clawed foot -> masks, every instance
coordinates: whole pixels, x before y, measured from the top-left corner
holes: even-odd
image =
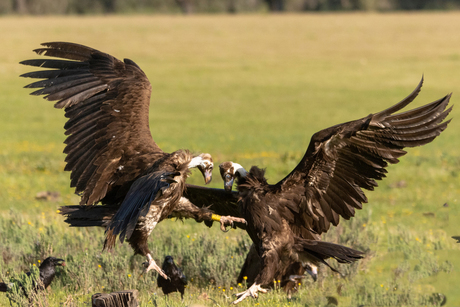
[[[258,292],[265,293],[269,292],[268,291],[268,290],[263,288],[259,285],[257,284],[253,284],[249,289],[243,292],[234,295],[237,297],[237,298],[238,299],[231,303],[235,305],[237,304],[244,300],[245,298],[250,296],[254,298],[257,298],[258,296]]]
[[[298,283],[296,282],[300,279],[302,279],[306,277],[303,275],[290,275],[289,278],[289,280],[295,283]]]
[[[233,223],[236,222],[242,223],[246,224],[246,223],[245,219],[231,216],[221,216],[220,218],[220,222],[221,226],[220,227],[223,232],[227,232],[229,231],[225,228],[228,226],[229,226],[233,227]]]
[[[145,268],[144,274],[153,269],[159,273],[163,278],[168,280],[169,278],[165,273],[156,263],[153,259],[150,254],[147,254],[147,262],[144,262],[143,264]]]

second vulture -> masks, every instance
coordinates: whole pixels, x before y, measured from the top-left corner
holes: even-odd
[[[155,269],[162,277],[168,278],[153,259],[147,243],[148,236],[159,222],[171,216],[193,218],[199,221],[220,221],[222,228],[234,222],[245,222],[240,218],[216,215],[206,207],[213,205],[212,210],[217,213],[234,211],[231,201],[218,204],[207,202],[222,194],[218,189],[210,189],[190,187],[187,192],[190,197],[184,197],[186,186],[185,182],[192,168],[198,168],[204,176],[206,183],[210,182],[213,164],[210,154],[193,155],[185,149],[169,153],[162,151],[152,138],[149,126],[149,109],[151,90],[150,82],[139,66],[129,59],[121,61],[110,55],[88,47],[72,43],[55,42],[43,44],[43,48],[34,50],[37,54],[54,57],[59,59],[45,59],[25,60],[23,64],[47,69],[22,74],[22,77],[44,79],[25,86],[29,88],[40,88],[31,95],[45,95],[45,100],[56,101],[55,108],[65,108],[65,115],[68,119],[65,125],[65,135],[66,171],[71,171],[71,185],[81,197],[80,206],[61,207],[61,213],[67,216],[66,222],[76,227],[99,226],[107,227],[104,249],[111,249],[115,244],[117,235],[122,243],[126,239],[137,254],[147,257],[146,270]],[[201,201],[198,208],[190,199]],[[93,206],[100,202],[105,206]]]
[[[248,296],[257,297],[259,292],[267,292],[263,287],[273,282],[274,277],[282,275],[289,279],[288,273],[291,266],[298,262],[307,263],[316,271],[316,266],[331,257],[343,263],[349,263],[362,258],[362,253],[347,247],[321,241],[321,234],[327,231],[331,225],[338,225],[340,218],[350,219],[367,199],[362,189],[373,190],[377,185],[376,181],[385,177],[387,165],[399,162],[399,158],[407,153],[402,148],[419,146],[429,143],[445,129],[450,121],[444,121],[453,107],[447,108],[451,94],[429,104],[405,112],[394,114],[412,102],[418,94],[423,82],[423,78],[416,89],[399,103],[383,111],[369,115],[361,119],[337,125],[315,133],[300,163],[283,179],[275,184],[268,184],[262,169],[254,165],[248,172],[239,164],[232,162],[225,162],[220,165],[220,171],[227,190],[231,190],[236,177],[239,196],[239,204],[242,215],[247,221],[246,229],[253,242],[261,262],[260,269],[249,289],[236,295],[237,299],[232,303],[237,304]]]

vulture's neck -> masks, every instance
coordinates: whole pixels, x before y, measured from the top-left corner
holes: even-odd
[[[234,171],[236,176],[240,178],[245,178],[248,174],[248,173],[241,165],[237,163],[233,163],[233,165]]]
[[[202,164],[203,160],[202,157],[198,156],[197,156],[193,158],[188,165],[188,167],[189,169],[197,167]]]

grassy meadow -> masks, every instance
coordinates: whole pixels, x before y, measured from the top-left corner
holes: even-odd
[[[278,288],[256,300],[247,299],[239,306],[328,306],[328,296],[336,297],[340,306],[440,306],[441,294],[447,298],[446,306],[460,306],[460,246],[450,236],[460,235],[460,137],[458,100],[460,92],[460,13],[350,14],[160,16],[50,17],[0,17],[1,40],[0,57],[0,269],[0,278],[7,280],[34,266],[50,255],[66,259],[67,264],[46,293],[36,298],[37,306],[89,306],[91,294],[138,288],[142,306],[225,306],[233,300],[231,295],[243,289],[235,281],[250,243],[248,236],[242,231],[220,232],[216,226],[210,229],[193,221],[167,221],[160,223],[150,237],[150,245],[156,261],[162,262],[164,255],[172,255],[184,270],[190,282],[183,303],[178,294],[165,298],[156,285],[156,274],[141,275],[142,256],[134,256],[128,244],[119,245],[112,253],[102,252],[103,229],[70,229],[56,212],[58,206],[77,204],[79,199],[69,187],[69,173],[64,173],[64,118],[62,110],[53,109],[52,103],[29,95],[30,90],[21,88],[30,82],[17,76],[32,69],[19,65],[19,61],[36,57],[31,51],[47,41],[69,41],[84,44],[122,58],[133,59],[149,77],[153,90],[150,113],[150,127],[155,140],[165,152],[183,148],[212,154],[216,164],[230,159],[245,166],[258,165],[266,168],[269,181],[275,183],[286,175],[301,158],[313,133],[324,128],[380,111],[400,101],[414,89],[423,74],[426,80],[421,92],[411,107],[427,104],[453,91],[452,103],[457,105],[449,117],[453,119],[447,130],[430,145],[409,150],[399,164],[390,166],[388,175],[375,191],[366,193],[370,202],[349,221],[344,220],[324,237],[330,242],[339,242],[366,252],[366,258],[353,266],[340,266],[342,277],[321,267],[318,283],[307,278],[290,301]],[[48,202],[34,198],[41,191],[58,191],[61,197]],[[222,187],[223,183],[216,170],[211,187]],[[190,183],[203,184],[200,173],[193,172]],[[8,306],[6,295],[0,293],[0,306]]]

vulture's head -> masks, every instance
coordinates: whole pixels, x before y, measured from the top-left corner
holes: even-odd
[[[41,266],[54,266],[52,267],[61,266],[65,266],[65,260],[63,259],[52,257],[47,257],[43,262]]]
[[[231,191],[235,178],[239,178],[247,176],[247,172],[240,164],[229,161],[220,164],[219,167],[221,176],[224,182],[224,189],[227,191]]]
[[[193,168],[196,167],[200,170],[203,175],[206,184],[210,183],[212,179],[213,163],[213,161],[211,155],[207,153],[202,153],[192,159],[189,165],[189,168]]]

